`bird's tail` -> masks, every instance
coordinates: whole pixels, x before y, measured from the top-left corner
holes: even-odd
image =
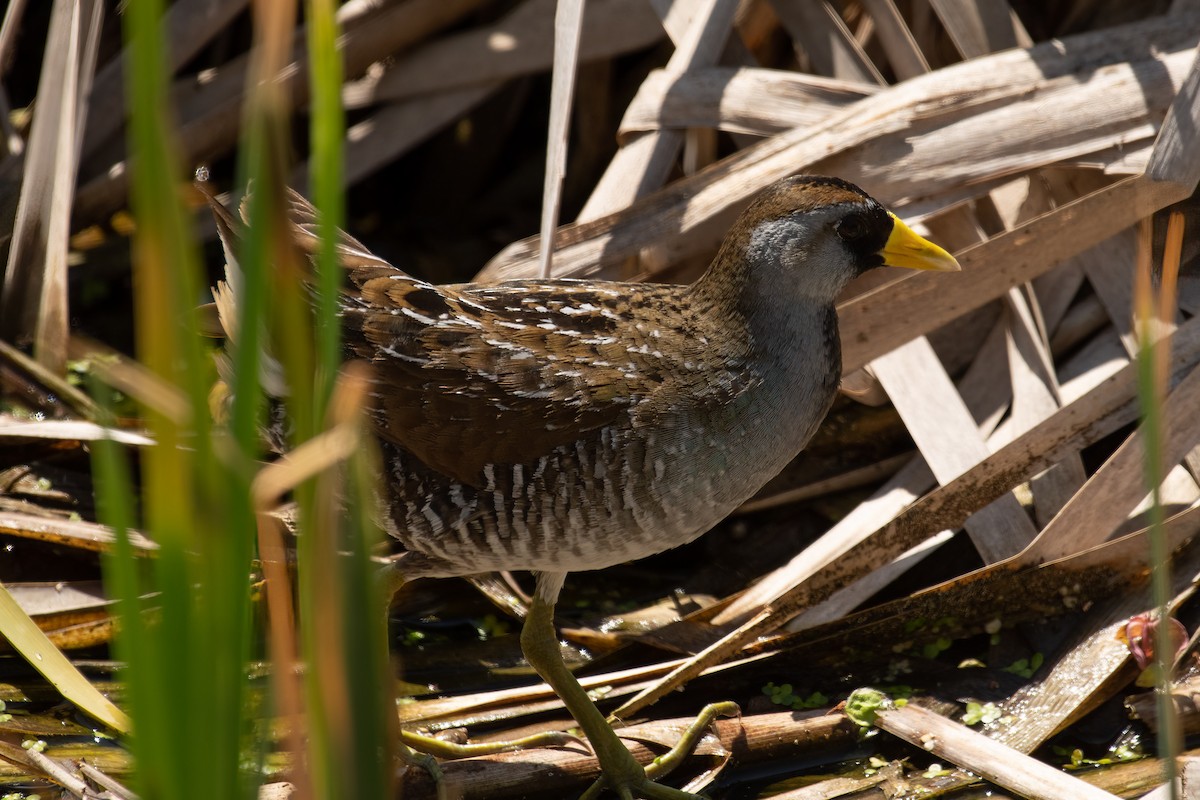
[[[217,196],[211,185],[206,182],[196,182],[196,187],[207,199],[213,214],[225,255],[225,278],[213,288],[214,302],[202,310],[202,328],[208,335],[226,339],[225,351],[217,356],[218,371],[226,387],[232,385],[232,354],[238,343],[238,300],[243,294],[243,274],[239,259],[243,234],[248,223],[250,192],[244,196],[236,216]],[[360,241],[339,229],[335,248],[338,262],[345,271],[347,284],[359,290],[369,281],[382,277],[390,278],[389,285],[398,288],[396,281],[419,283],[366,248]],[[289,189],[285,198],[289,240],[301,256],[304,267],[311,270],[321,246],[317,211],[301,194]],[[356,357],[355,346],[363,337],[361,326],[365,308],[360,291],[342,291],[339,307],[347,348],[347,357]],[[264,343],[260,360],[260,385],[269,398],[280,400],[289,394],[282,365],[272,352],[266,337],[259,337]],[[218,416],[230,399],[228,389],[217,385],[211,405]]]

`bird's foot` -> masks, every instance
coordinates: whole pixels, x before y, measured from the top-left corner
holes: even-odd
[[[622,800],[703,800],[701,796],[660,784],[656,783],[643,772],[640,776],[632,776],[619,782],[615,781],[606,775],[599,779],[581,796],[580,800],[591,800],[600,796],[605,789],[610,789]]]
[[[580,800],[594,800],[607,788],[623,800],[700,800],[699,796],[654,782],[675,769],[692,751],[717,717],[737,716],[741,711],[735,702],[721,702],[706,706],[669,751],[643,769],[614,734],[613,739],[619,752],[608,742],[592,743],[604,774],[581,796]]]

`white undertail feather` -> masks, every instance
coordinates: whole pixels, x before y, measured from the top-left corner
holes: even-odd
[[[213,289],[214,303],[216,307],[220,324],[225,334],[227,352],[218,355],[216,361],[218,374],[227,385],[234,386],[232,360],[228,355],[237,347],[239,322],[238,309],[238,299],[243,293],[244,275],[233,248],[234,235],[223,220],[218,216],[218,228],[225,260],[225,281],[219,281]],[[270,345],[265,336],[261,336],[259,379],[263,391],[270,397],[281,398],[288,396],[288,389],[282,364],[272,353]]]

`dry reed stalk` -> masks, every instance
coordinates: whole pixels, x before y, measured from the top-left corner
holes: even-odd
[[[1018,753],[978,733],[911,703],[903,707],[881,710],[875,722],[876,726],[939,757],[1031,800],[1060,800],[1067,797],[1076,800],[1114,800],[1115,796],[1049,765]]]
[[[6,511],[0,511],[0,533],[84,550],[105,551],[111,548],[117,538],[108,526],[92,522],[57,518],[49,516]],[[129,531],[130,546],[139,553],[150,554],[157,549],[158,545],[137,531]]]
[[[827,118],[826,124],[790,131],[746,148],[700,174],[676,182],[625,211],[561,228],[555,244],[560,253],[559,276],[610,275],[612,266],[652,245],[666,250],[670,262],[712,246],[724,231],[708,224],[740,209],[766,183],[799,171],[829,172],[851,178],[885,202],[924,196],[1096,150],[1115,142],[1154,135],[1153,118],[1171,103],[1194,56],[1194,35],[1177,20],[1156,20],[977,59],[899,84]],[[501,252],[479,275],[484,281],[531,276],[535,260],[536,242],[524,239]],[[1147,38],[1176,55],[1159,59],[1145,56]],[[1044,115],[1044,102],[1074,108],[1068,118]],[[997,129],[1014,132],[1012,137],[994,137]],[[1101,74],[1095,70],[1099,62],[1113,65]]]

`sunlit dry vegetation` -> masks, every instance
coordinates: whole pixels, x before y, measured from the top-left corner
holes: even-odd
[[[386,658],[375,566],[393,552],[372,518],[377,456],[361,417],[370,375],[342,362],[332,301],[341,272],[328,245],[310,261],[288,242],[282,211],[287,186],[314,200],[325,243],[342,227],[400,269],[438,284],[552,276],[689,283],[703,271],[735,216],[771,181],[797,173],[836,175],[857,183],[959,259],[961,275],[867,273],[840,300],[842,395],[806,452],[715,531],[676,552],[568,580],[557,621],[571,663],[640,761],[659,756],[707,702],[736,701],[742,716],[719,720],[669,782],[720,798],[879,798],[901,796],[1168,797],[1162,753],[1179,747],[1183,792],[1200,786],[1186,738],[1200,729],[1190,637],[1200,618],[1191,592],[1200,564],[1200,299],[1195,192],[1200,176],[1200,3],[1103,0],[589,0],[577,29],[556,24],[552,0],[356,0],[329,2],[10,0],[0,30],[0,233],[5,238],[0,310],[0,632],[7,642],[0,685],[0,779],[15,792],[84,797],[435,797],[431,771],[398,761],[400,729],[482,744],[575,727],[556,697],[523,662],[517,635],[532,583],[520,573],[408,583],[391,606]],[[569,737],[562,744],[441,761],[443,797],[576,797],[597,774],[594,755]],[[218,371],[210,291],[227,262],[197,171],[218,203],[246,214],[239,346]],[[272,369],[289,378],[290,457],[270,457],[260,437]]]

